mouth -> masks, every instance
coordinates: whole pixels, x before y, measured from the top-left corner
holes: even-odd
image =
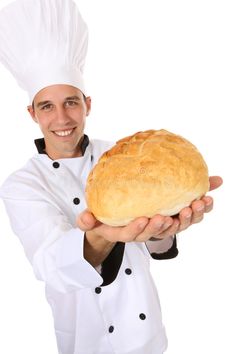
[[[63,130],[61,130],[53,131],[54,134],[60,137],[67,137],[71,135],[72,135],[73,132],[75,128],[71,128],[73,129]]]

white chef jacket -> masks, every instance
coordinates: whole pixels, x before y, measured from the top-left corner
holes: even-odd
[[[167,348],[167,339],[162,322],[160,306],[157,292],[150,273],[149,264],[150,258],[171,258],[177,255],[177,249],[172,237],[162,241],[150,241],[146,243],[131,242],[126,244],[118,243],[98,270],[85,260],[83,252],[84,233],[76,227],[75,221],[78,214],[86,208],[86,204],[84,195],[86,179],[90,170],[104,151],[111,147],[111,143],[96,140],[90,141],[84,136],[85,150],[82,157],[61,159],[53,161],[42,151],[31,158],[25,166],[8,177],[0,190],[0,196],[4,201],[13,231],[19,238],[24,248],[26,254],[33,267],[36,277],[45,282],[45,291],[47,300],[51,307],[54,319],[54,324],[59,354],[162,354]]]

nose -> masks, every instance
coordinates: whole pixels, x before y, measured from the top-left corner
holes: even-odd
[[[57,122],[60,126],[64,126],[68,123],[70,122],[70,118],[67,113],[67,111],[63,108],[65,107],[57,107],[56,112],[56,113],[55,117]]]

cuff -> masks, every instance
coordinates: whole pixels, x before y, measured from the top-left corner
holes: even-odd
[[[66,232],[58,239],[53,243],[49,245],[44,245],[35,255],[33,264],[35,273],[37,278],[44,281],[53,288],[61,292],[68,292],[80,289],[81,288],[92,288],[101,284],[103,280],[101,276],[91,264],[85,260],[83,253],[84,245],[84,234],[77,229],[71,229]]]
[[[172,246],[166,252],[160,253],[153,252],[151,253],[151,257],[154,259],[161,260],[166,259],[170,259],[175,258],[178,254],[177,242],[176,235],[174,237]]]

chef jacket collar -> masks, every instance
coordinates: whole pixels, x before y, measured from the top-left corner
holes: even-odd
[[[45,142],[44,138],[38,138],[40,139],[35,139],[34,141],[39,154],[46,154],[45,147]],[[85,152],[87,147],[89,144],[89,140],[88,136],[84,134],[83,140],[81,144],[81,146],[82,156],[83,156]]]

